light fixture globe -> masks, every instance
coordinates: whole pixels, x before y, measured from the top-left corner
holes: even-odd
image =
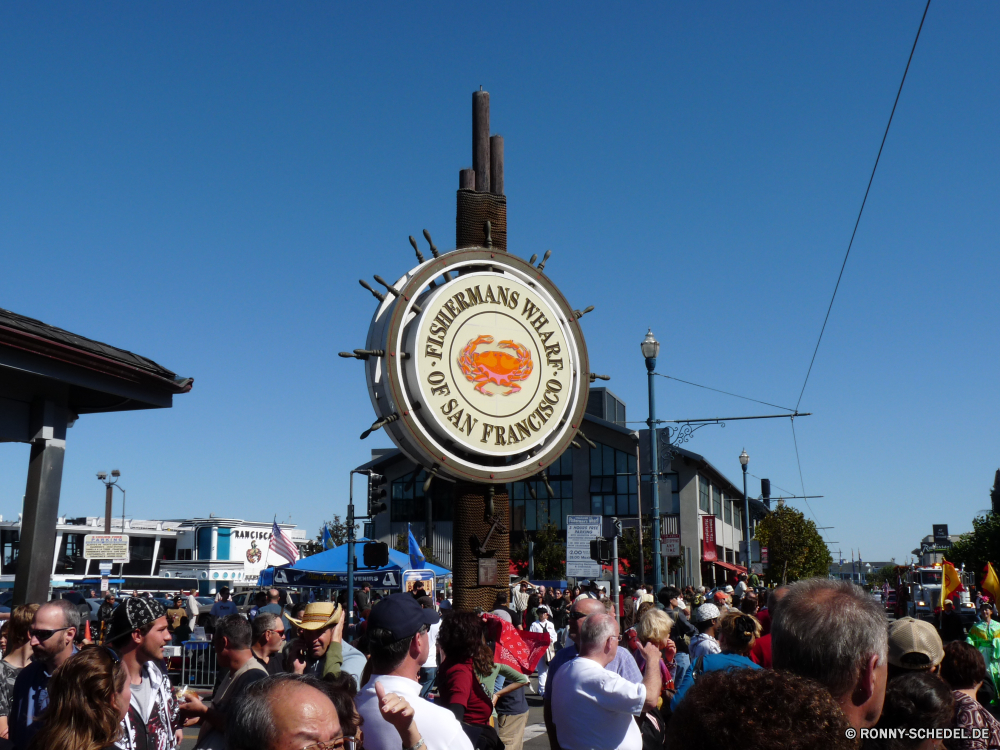
[[[643,356],[647,359],[656,359],[658,355],[660,344],[655,338],[650,328],[641,344],[641,349]]]
[[[739,457],[740,462],[743,467],[745,467],[748,465],[749,457],[744,448]]]

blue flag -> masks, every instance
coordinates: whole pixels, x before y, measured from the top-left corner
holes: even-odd
[[[334,549],[336,546],[333,540],[327,525],[324,525],[323,529],[322,540],[323,548],[326,550]]]
[[[415,570],[424,568],[426,560],[414,535],[408,523],[408,539],[410,564],[410,568]]]

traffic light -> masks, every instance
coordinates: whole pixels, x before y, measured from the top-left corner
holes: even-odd
[[[769,478],[762,478],[761,481],[761,492],[763,501],[766,507],[770,510],[770,491],[771,491]]]
[[[389,561],[389,551],[388,544],[383,542],[369,542],[364,544],[363,549],[363,560],[365,568],[378,568],[387,565]]]
[[[601,538],[590,541],[590,558],[596,562],[605,563],[611,561],[611,544],[609,540]]]
[[[372,472],[368,476],[368,516],[374,516],[387,509],[387,504],[382,500],[386,497],[385,480],[384,476]]]

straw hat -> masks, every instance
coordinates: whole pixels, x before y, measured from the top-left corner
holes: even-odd
[[[287,619],[299,628],[306,630],[321,630],[332,624],[338,623],[342,615],[343,611],[341,607],[330,602],[314,602],[307,605],[300,620],[286,614]]]

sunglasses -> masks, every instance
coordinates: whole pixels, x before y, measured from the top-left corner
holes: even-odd
[[[357,741],[354,737],[344,737],[326,742],[318,743],[302,748],[302,750],[356,750],[360,747]]]
[[[588,615],[584,613],[580,612],[570,612],[570,618],[574,620],[578,620],[586,618]]]
[[[70,626],[52,630],[29,629],[29,636],[35,638],[40,642],[48,641],[55,633],[64,631],[70,629]]]

